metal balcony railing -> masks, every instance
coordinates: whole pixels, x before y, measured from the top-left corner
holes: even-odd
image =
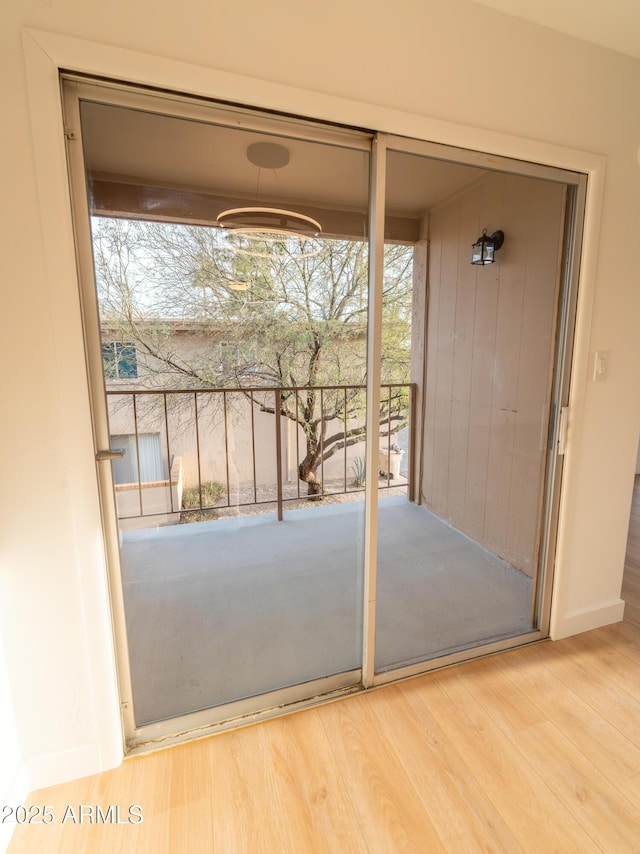
[[[127,443],[124,458],[113,467],[120,520],[165,516],[168,524],[193,514],[274,503],[281,521],[286,502],[320,499],[365,491],[361,476],[364,458],[366,386],[345,386],[140,390],[107,390],[107,398],[112,444]],[[415,439],[415,384],[382,384],[378,441],[380,452],[378,489],[389,489],[406,486],[408,499],[414,501],[413,470]],[[299,477],[312,456],[313,493],[309,493],[308,483]],[[397,450],[398,440],[405,446]]]

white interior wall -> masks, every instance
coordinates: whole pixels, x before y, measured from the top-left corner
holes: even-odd
[[[4,284],[0,360],[4,400],[11,400],[0,422],[5,487],[1,500],[5,592],[0,607],[13,709],[24,766],[32,788],[115,765],[121,755],[117,696],[80,321],[76,292],[68,204],[64,194],[64,152],[56,107],[55,50],[38,48],[21,30],[28,27],[131,51],[116,53],[58,39],[57,48],[85,70],[187,88],[209,95],[507,154],[539,155],[566,167],[572,156],[562,146],[606,157],[600,226],[597,193],[589,203],[589,238],[579,310],[552,631],[557,637],[621,617],[620,590],[640,415],[636,378],[640,344],[635,328],[640,306],[633,255],[639,218],[640,62],[463,1],[404,0],[399,4],[328,0],[320,7],[304,7],[287,0],[233,4],[192,0],[165,6],[146,0],[88,4],[83,0],[5,0],[0,38],[5,131],[0,140],[4,192],[0,201]],[[594,384],[590,377],[591,356],[596,349],[611,351],[608,380]],[[2,745],[14,743],[10,730],[0,735]]]
[[[1,735],[0,740],[0,804],[10,807],[22,803],[28,791],[27,783],[18,742],[17,731],[8,672],[8,663],[5,649],[0,634],[0,731]],[[4,851],[9,840],[13,827],[11,823],[2,823],[0,827],[0,851]]]

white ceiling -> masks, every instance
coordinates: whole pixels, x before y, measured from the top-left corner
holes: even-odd
[[[640,0],[472,0],[476,3],[584,40],[600,45],[636,58],[640,58]]]

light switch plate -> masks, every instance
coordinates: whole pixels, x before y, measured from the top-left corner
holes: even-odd
[[[603,381],[607,378],[609,369],[610,351],[596,351],[594,355],[593,368],[593,381]]]

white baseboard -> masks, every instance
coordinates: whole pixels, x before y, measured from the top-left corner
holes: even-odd
[[[621,598],[607,604],[569,613],[552,621],[551,634],[552,640],[557,640],[597,628],[622,621],[624,612],[625,602]]]
[[[0,794],[2,806],[6,805],[14,807],[25,803],[29,790],[28,782],[25,767],[21,762],[16,771],[8,790]],[[11,837],[15,828],[15,823],[8,823],[4,824],[0,824],[0,854],[5,854],[8,848]]]
[[[67,782],[105,770],[99,745],[94,744],[76,748],[45,754],[26,761],[26,775],[30,791]]]

